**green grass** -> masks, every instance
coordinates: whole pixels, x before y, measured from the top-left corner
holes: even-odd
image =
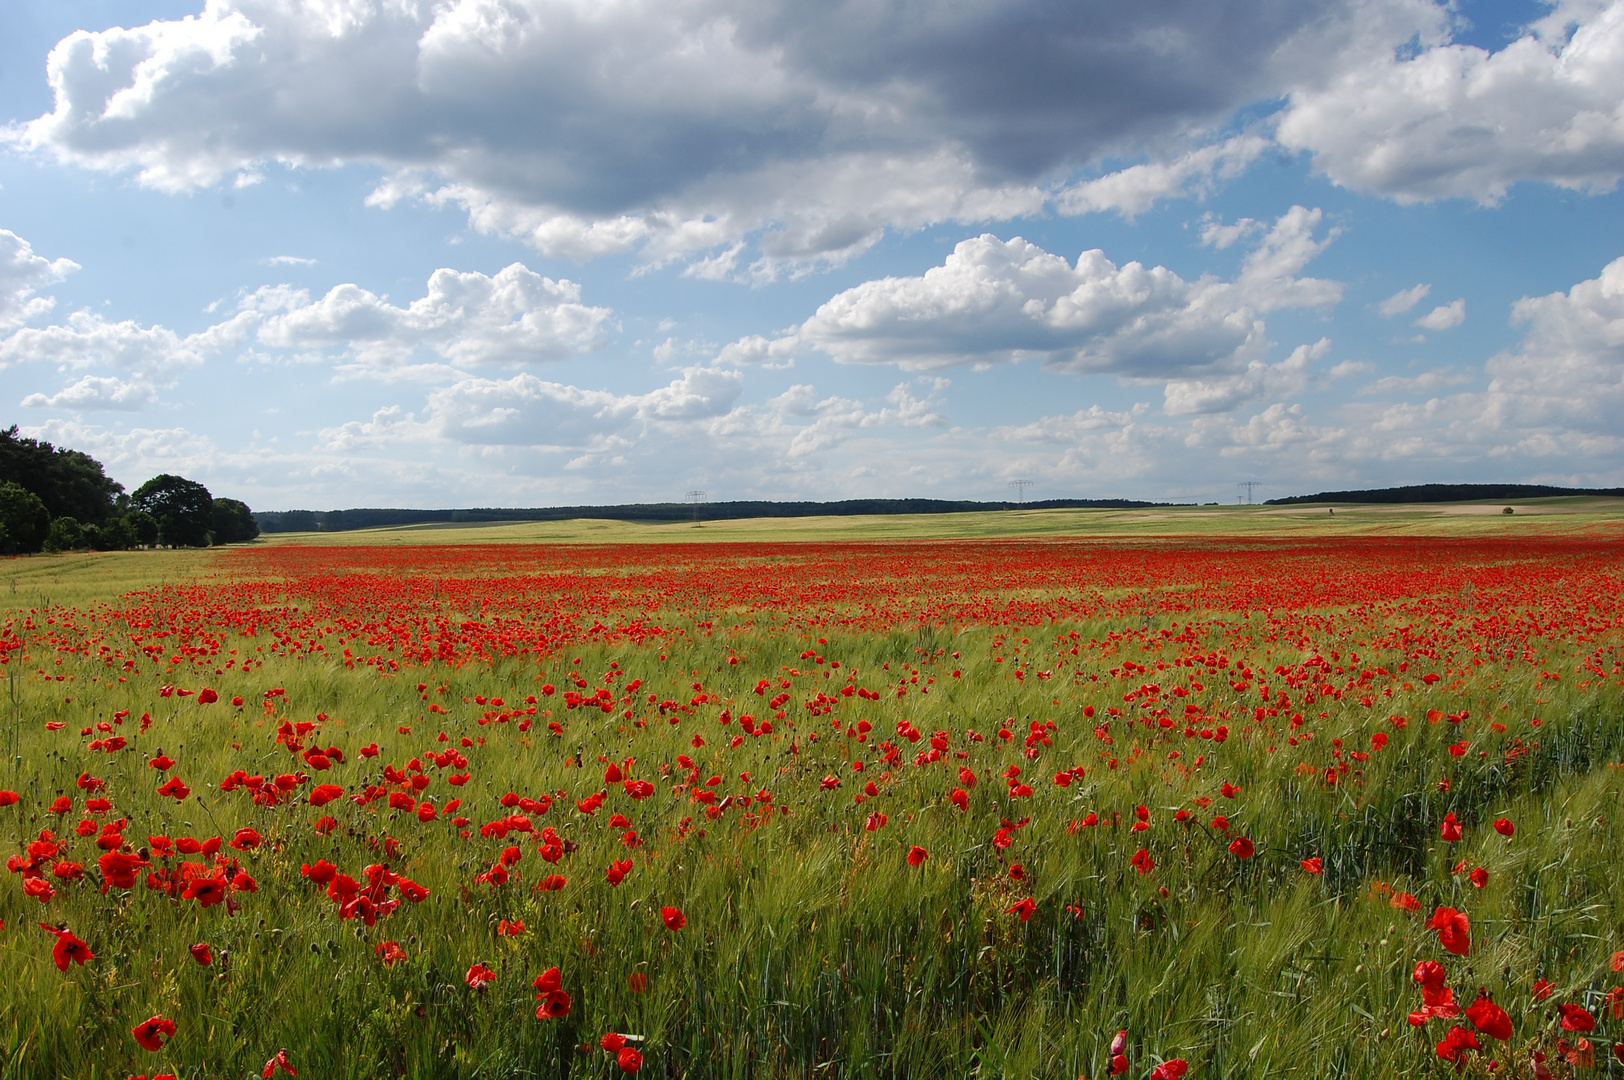
[[[271,632],[226,633],[163,584],[230,582],[245,572],[227,553],[43,557],[3,564],[12,586],[3,787],[23,797],[0,813],[0,841],[11,856],[46,827],[68,837],[82,810],[81,773],[102,778],[135,847],[150,834],[214,836],[251,824],[266,842],[239,860],[259,885],[234,916],[141,889],[101,893],[93,880],[62,885],[49,905],[25,898],[15,873],[0,882],[0,1078],[253,1077],[281,1046],[303,1078],[618,1076],[595,1042],[608,1030],[643,1036],[644,1076],[1103,1078],[1112,1034],[1129,1030],[1132,1078],[1173,1057],[1190,1061],[1192,1078],[1446,1077],[1456,1073],[1432,1052],[1449,1022],[1411,1028],[1416,960],[1442,958],[1463,1005],[1484,985],[1518,1023],[1512,1046],[1556,1048],[1555,1003],[1583,1002],[1601,1017],[1593,1075],[1620,1076],[1606,1051],[1624,1032],[1605,1007],[1613,952],[1624,948],[1623,722],[1617,676],[1579,686],[1573,659],[1619,643],[1615,596],[1597,596],[1609,628],[1535,637],[1515,661],[1467,649],[1427,662],[1375,641],[1383,618],[1349,610],[1273,614],[1314,628],[1312,649],[1264,644],[1264,617],[1192,613],[1056,624],[846,631],[827,617],[829,642],[725,615],[654,611],[674,632],[644,646],[587,639],[549,656],[385,670],[344,663],[337,648],[295,659],[273,650]],[[307,742],[343,747],[347,763],[312,777],[357,789],[411,758],[470,740],[467,786],[450,788],[434,765],[428,796],[463,799],[470,830],[502,816],[501,794],[568,793],[535,820],[579,846],[554,867],[540,860],[533,836],[489,839],[372,804],[260,806],[215,786],[236,768],[270,775],[303,765],[274,739],[278,723],[328,717]],[[826,520],[647,527],[590,523],[273,538],[282,543],[815,539],[999,535],[1000,516],[974,519]],[[1291,747],[1285,716],[1253,726],[1226,664],[1294,663],[1313,650],[1360,651],[1357,667],[1459,667],[1460,684],[1393,677],[1377,709],[1327,697],[1305,713],[1313,739]],[[1615,511],[1558,499],[1547,516],[1476,517],[1419,510],[1338,511],[1335,520],[1225,509],[1228,534],[1447,527],[1471,535],[1609,525]],[[1234,717],[1228,741],[1181,740],[1116,720],[1107,745],[1094,730],[1124,693],[1153,678],[1170,687],[1182,669],[1155,670],[1200,648],[1227,652],[1200,699]],[[97,643],[132,647],[109,615],[149,588],[162,608],[218,645],[121,679]],[[432,891],[368,927],[345,920],[299,869],[324,857],[352,875],[383,861]],[[643,680],[631,721],[542,696],[534,729],[482,720],[475,694],[516,703],[579,670],[594,690],[612,669]],[[888,689],[908,667],[921,673],[907,698],[843,699],[836,716],[875,724],[863,745],[801,707],[810,694],[841,682],[808,648]],[[1126,536],[1210,526],[1193,511],[1156,517],[1064,511],[1026,514],[1025,529]],[[687,706],[696,681],[739,713],[771,714],[753,688],[760,678],[790,679],[794,697],[774,733],[729,748],[717,705]],[[731,808],[713,821],[667,778],[682,753],[734,797],[767,789],[786,814]],[[1423,922],[1437,904],[1471,912],[1473,953],[1447,957]],[[66,921],[97,953],[89,965],[56,971],[39,920]],[[531,980],[556,964],[574,1004],[564,1021],[537,1021]],[[1362,753],[1378,730],[1391,742],[1360,765],[1362,782],[1325,783],[1333,738]],[[126,709],[126,750],[89,751],[77,731]],[[657,793],[638,802],[603,781],[604,763],[629,758]],[[162,750],[194,790],[183,804],[159,797],[148,759]],[[139,1051],[127,1030],[156,1013],[180,1025],[165,1052]],[[514,880],[498,887],[473,882],[511,842],[524,852]],[[1220,812],[1259,854],[1237,861],[1208,821]],[[961,762],[979,774],[967,813],[949,803]],[[219,689],[218,705],[159,695],[159,684]],[[1034,762],[1021,747],[1032,719],[1057,724]],[[914,765],[935,730],[950,733],[945,761]],[[632,851],[606,819],[625,812],[645,844]],[[411,959],[386,968],[373,955],[380,941],[397,940]],[[482,994],[462,981],[476,960],[498,973]],[[1443,843],[1437,825],[1451,811],[1466,825],[1463,842]],[[1501,1075],[1528,1076],[1526,1055],[1500,1049]],[[659,923],[663,904],[682,907],[689,925],[673,934]],[[1016,765],[1033,795],[1008,797],[1001,774]],[[1005,850],[993,843],[1001,821],[1030,817]],[[75,812],[60,820],[43,809],[59,793],[75,797]],[[594,816],[573,801],[606,786],[612,794]],[[603,868],[632,857],[631,876],[611,889]],[[902,764],[877,764],[872,746],[893,739]],[[1127,680],[1107,673],[1129,657],[1152,670]],[[1489,871],[1482,890],[1452,869],[1460,862]],[[886,774],[877,797],[853,804],[863,781]],[[334,618],[315,584],[300,607]],[[187,945],[212,944],[215,965],[193,964]],[[560,893],[530,887],[554,871],[570,878]],[[1005,910],[1030,895],[1038,909],[1026,923]],[[1128,861],[1144,845],[1158,865],[1142,875]],[[1536,976],[1556,984],[1550,1002],[1530,998]],[[1419,915],[1392,907],[1392,892],[1418,897]],[[1010,678],[1022,661],[1062,676]],[[501,919],[524,919],[527,934],[498,937]],[[1151,829],[1129,832],[1136,805],[1149,808]],[[1086,772],[1068,788],[1051,777],[1073,764]],[[672,714],[646,704],[649,692],[685,706]],[[1417,648],[1455,639],[1416,627]],[[1502,815],[1518,825],[1511,841],[1489,828]],[[894,734],[900,719],[926,736],[914,744]],[[1465,724],[1424,719],[1470,706]],[[311,825],[326,812],[340,825],[324,838]],[[918,869],[903,859],[911,844],[930,852]],[[99,854],[74,837],[74,859]]]

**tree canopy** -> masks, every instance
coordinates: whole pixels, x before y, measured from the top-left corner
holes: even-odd
[[[101,525],[116,515],[123,486],[105,475],[102,464],[80,451],[54,447],[51,443],[19,436],[19,428],[14,425],[0,432],[0,481],[14,482],[38,497],[51,517],[70,516],[82,523]]]
[[[207,488],[200,483],[173,474],[162,474],[139,486],[131,496],[131,506],[150,515],[158,524],[158,543],[176,547],[204,547],[209,545],[214,523],[214,500]]]

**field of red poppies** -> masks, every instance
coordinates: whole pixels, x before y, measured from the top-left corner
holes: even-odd
[[[0,731],[0,1078],[787,1077],[1317,1078],[1624,1077],[1624,538],[1603,534],[1459,537],[366,547],[269,546],[200,554],[169,585],[117,587],[68,605],[16,592],[0,620],[5,693]]]

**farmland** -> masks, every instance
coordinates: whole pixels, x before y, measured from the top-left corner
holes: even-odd
[[[1624,534],[1594,508],[1553,503],[1543,516],[1224,514],[1167,523],[1123,515],[1088,537],[1035,515],[1012,537],[978,521],[795,538],[747,523],[674,532],[585,525],[300,537],[231,551],[126,553],[12,561],[0,629],[6,691],[0,783],[0,1077],[608,1077],[1241,1077],[1620,1076],[1624,1030],[1624,713]]]

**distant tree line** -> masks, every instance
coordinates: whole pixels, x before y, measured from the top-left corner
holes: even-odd
[[[1113,499],[1069,499],[1037,500],[1021,503],[923,499],[856,499],[830,502],[785,502],[760,500],[702,503],[664,503],[536,508],[480,508],[443,510],[375,509],[369,508],[327,511],[294,510],[258,513],[256,517],[265,533],[314,531],[335,532],[371,528],[450,523],[542,522],[588,519],[651,523],[824,516],[961,513],[1017,509],[1128,509],[1161,507],[1175,504]]]
[[[259,535],[259,526],[248,506],[239,500],[213,497],[205,485],[176,475],[160,474],[130,493],[106,475],[101,463],[85,453],[20,436],[16,425],[0,433],[0,555],[77,550],[127,550],[143,546],[195,547],[250,541]]]
[[[1423,484],[1390,488],[1323,492],[1318,494],[1286,497],[1266,500],[1265,505],[1296,505],[1313,503],[1395,504],[1482,501],[1570,496],[1594,496],[1617,497],[1624,496],[1624,488],[1589,489],[1527,484]]]

